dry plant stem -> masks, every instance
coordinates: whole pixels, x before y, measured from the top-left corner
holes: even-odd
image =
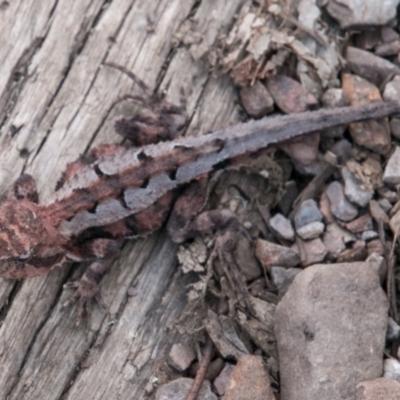
[[[387,261],[388,266],[387,276],[386,289],[390,307],[390,313],[393,319],[399,324],[399,316],[397,307],[396,296],[396,292],[394,274],[395,258],[394,253],[394,249],[396,245],[399,233],[399,229],[397,229],[394,236],[389,254],[385,258]],[[379,224],[379,230],[380,236],[384,236],[380,232],[384,233],[382,221]],[[385,252],[388,254],[387,249],[385,245]],[[382,237],[381,239],[382,243],[385,244],[385,241],[382,241]]]
[[[191,390],[185,400],[196,400],[206,374],[208,366],[210,363],[213,350],[213,344],[209,337],[207,337],[206,342],[204,348],[204,352],[203,357],[200,363],[198,371],[195,378]]]

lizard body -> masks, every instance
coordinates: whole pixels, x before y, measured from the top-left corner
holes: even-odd
[[[225,168],[242,157],[302,135],[312,132],[368,119],[380,118],[400,113],[400,104],[394,103],[377,102],[367,105],[321,110],[283,116],[271,117],[239,124],[197,137],[186,137],[130,149],[113,145],[100,146],[67,167],[52,200],[44,204],[38,204],[34,180],[25,174],[4,194],[0,209],[0,276],[7,278],[25,278],[45,273],[68,260],[76,261],[93,260],[92,269],[80,284],[80,296],[88,298],[97,293],[97,284],[108,268],[109,262],[99,262],[110,259],[116,252],[115,239],[143,236],[157,229],[164,223],[174,202],[176,191],[195,181],[203,188],[210,175]],[[173,240],[180,243],[188,235],[171,233]],[[200,210],[203,199],[199,197],[197,206]],[[189,212],[185,206],[180,205],[182,213]]]

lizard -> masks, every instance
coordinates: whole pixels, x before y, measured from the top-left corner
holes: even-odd
[[[128,148],[118,145],[103,145],[95,148],[68,165],[57,185],[53,198],[45,203],[39,203],[34,178],[25,173],[3,193],[0,203],[0,278],[22,279],[44,274],[67,262],[92,261],[80,279],[71,285],[75,288],[74,301],[80,298],[81,314],[92,299],[98,296],[100,281],[107,272],[118,251],[120,239],[145,236],[162,227],[168,218],[167,230],[173,242],[180,243],[191,237],[217,229],[225,229],[236,221],[228,210],[203,211],[208,182],[211,177],[232,166],[248,163],[263,150],[297,137],[336,126],[370,119],[381,118],[400,113],[400,103],[388,102],[374,102],[370,104],[312,111],[282,116],[267,117],[238,124],[198,137],[174,137],[183,123],[178,107],[155,101],[156,112],[116,120],[117,131],[128,136],[134,132],[139,147]],[[151,145],[151,140],[160,141]]]

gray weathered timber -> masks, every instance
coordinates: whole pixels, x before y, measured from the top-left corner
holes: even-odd
[[[112,131],[113,120],[119,114],[129,112],[132,106],[126,102],[112,107],[115,100],[127,93],[142,94],[139,88],[127,77],[118,71],[102,66],[102,62],[114,62],[131,70],[151,87],[165,90],[168,101],[179,104],[181,88],[187,99],[187,111],[191,121],[187,134],[199,134],[234,123],[238,118],[233,89],[228,79],[211,77],[206,62],[193,60],[187,47],[174,48],[174,34],[190,15],[210,46],[232,25],[234,16],[246,0],[205,0],[201,1],[159,0],[115,0],[111,2],[94,0],[27,1],[15,0],[0,10],[2,29],[0,51],[0,187],[1,191],[23,172],[31,173],[37,180],[41,199],[46,200],[50,195],[65,165],[92,146],[102,143],[118,143],[121,139]],[[170,346],[178,336],[172,328],[184,309],[186,280],[176,267],[175,248],[162,233],[143,240],[126,244],[118,260],[102,284],[102,296],[109,309],[109,315],[97,307],[94,313],[90,330],[75,326],[76,307],[61,310],[61,305],[67,296],[63,284],[78,275],[79,268],[66,268],[21,283],[0,281],[0,299],[3,311],[0,332],[0,399],[145,399],[145,385],[154,377],[162,380],[160,370]]]

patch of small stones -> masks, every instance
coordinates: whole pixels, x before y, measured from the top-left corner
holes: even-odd
[[[386,284],[391,240],[400,234],[400,117],[351,124],[349,128],[339,127],[280,146],[278,150],[285,176],[293,177],[282,190],[283,196],[266,219],[268,234],[255,241],[255,255],[264,270],[246,277],[252,304],[256,306],[257,319],[238,311],[236,324],[226,317],[210,311],[206,329],[216,348],[212,363],[218,366],[217,372],[206,377],[205,387],[213,387],[214,397],[198,397],[233,399],[274,399],[273,391],[279,390],[281,400],[306,400],[310,398],[336,399],[342,393],[357,400],[386,399],[400,398],[400,328],[394,319],[387,317],[389,304],[381,285]],[[233,70],[235,82],[241,81],[240,97],[247,114],[256,119],[273,112],[274,107],[285,113],[304,111],[316,107],[318,101],[326,107],[364,104],[371,101],[398,100],[400,96],[400,36],[395,28],[387,26],[371,32],[359,31],[344,56],[351,72],[343,74],[340,82],[325,91],[312,91],[313,82],[302,82],[282,74],[258,79],[248,62]],[[343,0],[347,7],[334,7],[335,1],[329,2],[326,9],[342,28],[388,24],[394,17],[399,0],[388,1],[386,15],[376,2],[368,1],[360,13],[355,0]],[[193,349],[183,350],[177,343],[171,350],[169,361],[170,367],[191,378],[195,376]],[[309,185],[315,185],[306,196],[304,184],[296,181],[300,174]],[[308,50],[315,48],[317,41],[309,37],[303,44]],[[198,271],[204,271],[204,261],[192,261]],[[300,359],[311,366],[308,371],[295,363]],[[304,0],[302,6],[316,7],[313,1]],[[298,68],[299,76],[311,78]],[[341,9],[356,11],[340,14]],[[271,13],[279,14],[278,9],[270,9]],[[245,73],[254,73],[249,80]]]

